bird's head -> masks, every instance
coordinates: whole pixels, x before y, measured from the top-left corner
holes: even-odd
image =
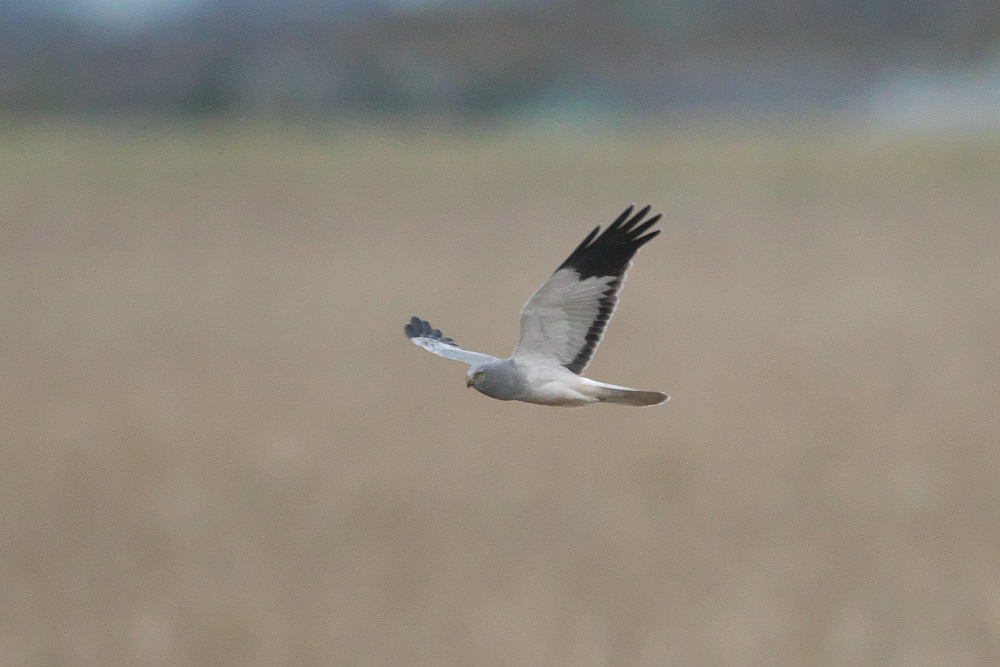
[[[485,379],[487,371],[481,366],[471,367],[467,374],[467,387],[473,387]]]
[[[526,388],[526,381],[522,372],[518,370],[514,362],[509,359],[491,361],[471,367],[466,375],[467,385],[488,396],[504,400],[511,400],[523,394]]]

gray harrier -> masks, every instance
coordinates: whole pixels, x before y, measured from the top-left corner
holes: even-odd
[[[631,205],[599,236],[600,226],[594,229],[522,308],[520,322],[520,341],[510,358],[502,359],[464,349],[423,320],[415,317],[404,328],[406,336],[414,343],[440,356],[470,364],[466,383],[489,397],[546,405],[576,407],[600,401],[635,406],[650,406],[666,402],[670,397],[663,393],[637,390],[595,381],[581,376],[593,357],[617,305],[618,297],[632,259],[641,246],[659,234],[659,230],[643,234],[662,217],[657,215],[643,221],[651,208],[647,206],[634,214]]]

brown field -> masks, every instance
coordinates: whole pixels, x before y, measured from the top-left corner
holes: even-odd
[[[845,132],[806,130],[765,136],[721,129],[605,133],[541,132],[468,137],[416,131],[295,133],[248,128],[211,130],[9,129],[0,138],[0,435],[0,666],[251,665],[985,666],[1000,662],[1000,138],[959,142],[875,141]],[[519,307],[593,225],[606,223],[633,200],[664,212],[663,234],[641,252],[616,317],[588,376],[674,395],[668,405],[642,410],[613,406],[569,410],[493,401],[464,387],[464,365],[434,357],[406,342],[401,327],[411,315],[423,316],[467,347],[506,356],[516,340]]]

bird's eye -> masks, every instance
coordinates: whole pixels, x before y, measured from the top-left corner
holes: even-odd
[[[474,376],[477,379],[479,379],[483,377],[484,376],[484,372],[482,371],[478,371],[480,372],[476,372]]]

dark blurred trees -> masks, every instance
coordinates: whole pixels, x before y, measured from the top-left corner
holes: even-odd
[[[507,112],[582,102],[592,108],[643,113],[686,108],[823,107],[860,87],[877,71],[916,64],[938,65],[971,62],[992,56],[1000,44],[1000,4],[994,0],[674,0],[578,0],[431,4],[406,11],[364,2],[304,0],[243,2],[214,0],[185,13],[127,33],[110,33],[69,18],[47,3],[0,2],[0,112],[6,115],[138,113],[156,116],[230,116],[430,115],[483,119]]]

